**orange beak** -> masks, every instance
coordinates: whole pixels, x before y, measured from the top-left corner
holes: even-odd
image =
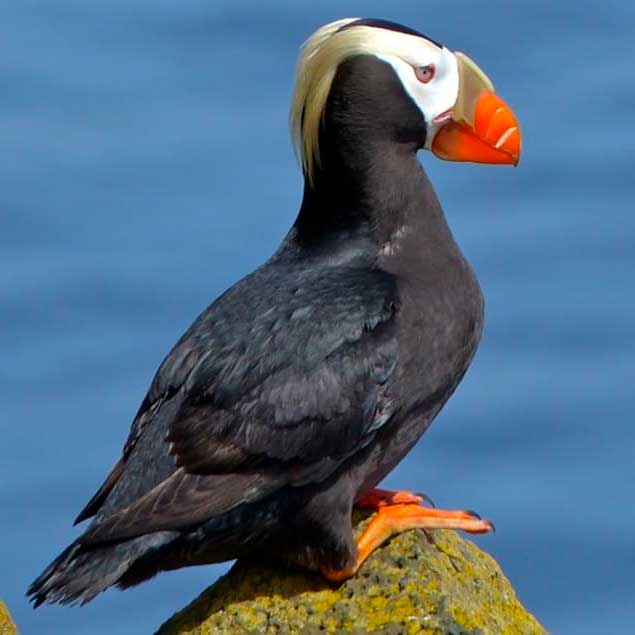
[[[473,127],[461,122],[451,121],[441,127],[435,136],[432,145],[432,152],[438,157],[446,160],[496,164],[518,164],[521,150],[521,137],[518,123],[510,108],[496,94],[487,92],[481,95],[477,100]]]
[[[494,93],[494,88],[490,80],[472,60],[461,52],[455,52],[459,77],[459,86],[456,102],[450,110],[437,117],[437,123],[442,125],[436,133],[432,141],[431,150],[437,156],[443,159],[455,161],[467,161],[494,164],[518,164],[521,150],[521,136],[518,122],[508,105]]]

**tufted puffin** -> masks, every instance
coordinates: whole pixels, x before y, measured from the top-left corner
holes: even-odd
[[[493,524],[468,511],[444,511],[429,506],[422,495],[376,487],[415,444],[455,390],[474,356],[483,328],[483,298],[475,275],[455,242],[435,194],[416,156],[420,148],[446,160],[517,165],[520,153],[520,130],[511,109],[495,94],[491,81],[467,55],[452,51],[415,30],[384,20],[349,18],[320,27],[305,43],[299,56],[290,125],[304,176],[303,199],[294,224],[270,260],[223,293],[199,316],[163,360],[134,419],[120,458],[75,522],[93,518],[86,530],[44,570],[27,591],[34,603],[85,603],[113,584],[126,589],[166,570],[265,554],[286,563],[319,571],[333,584],[354,575],[372,551],[393,534],[413,528],[453,528],[475,533],[490,532]],[[351,514],[353,506],[371,507],[378,512],[356,542],[352,534]]]

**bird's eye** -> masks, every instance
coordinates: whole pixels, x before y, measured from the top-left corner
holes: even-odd
[[[418,80],[423,83],[428,83],[434,78],[435,72],[435,66],[432,64],[422,66],[418,66],[414,68],[415,74]]]

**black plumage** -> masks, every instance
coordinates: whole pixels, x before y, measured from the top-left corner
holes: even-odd
[[[162,570],[229,559],[261,551],[310,568],[347,566],[355,556],[350,520],[352,504],[377,483],[399,462],[424,432],[458,384],[475,352],[482,328],[483,306],[478,283],[453,239],[436,196],[415,155],[426,141],[426,122],[389,65],[374,56],[360,54],[340,64],[333,82],[320,135],[321,160],[312,185],[307,180],[298,217],[278,251],[267,263],[232,287],[204,311],[165,358],[134,420],[121,460],[77,519],[94,518],[85,532],[42,573],[29,590],[35,603],[87,601],[110,585],[131,586]]]
[[[430,37],[410,27],[384,19],[372,18],[358,18],[350,21],[339,28],[338,31],[342,31],[361,26],[369,26],[375,28],[380,28],[394,31],[423,38],[441,48],[443,46],[438,42],[437,42]]]

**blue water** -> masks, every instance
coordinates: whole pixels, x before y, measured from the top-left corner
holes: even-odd
[[[299,42],[324,22],[347,15],[381,16],[406,23],[473,57],[487,71],[524,126],[524,155],[519,169],[450,164],[423,155],[456,236],[479,275],[487,301],[486,333],[473,367],[453,399],[420,444],[387,479],[387,485],[426,491],[442,506],[471,506],[496,522],[499,532],[477,541],[499,560],[524,602],[553,633],[631,633],[635,624],[635,473],[635,208],[634,55],[635,5],[622,1],[428,2],[261,2],[130,0],[23,0],[3,5],[0,27],[0,380],[0,592],[25,635],[148,634],[213,581],[224,566],[175,571],[126,593],[111,591],[84,608],[45,607],[33,613],[23,597],[26,586],[78,532],[70,523],[118,455],[131,419],[161,358],[202,307],[270,255],[294,218],[302,188],[288,140],[286,116]]]

